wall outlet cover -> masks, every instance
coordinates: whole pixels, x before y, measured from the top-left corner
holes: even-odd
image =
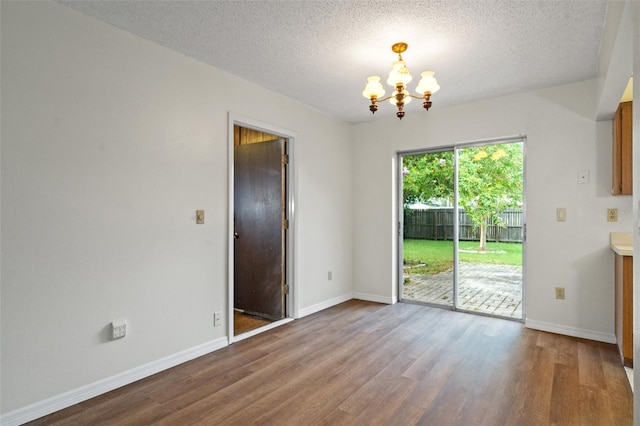
[[[127,325],[126,320],[122,319],[121,320],[113,321],[111,324],[112,334],[112,338],[113,340],[122,338],[126,336],[127,329]]]

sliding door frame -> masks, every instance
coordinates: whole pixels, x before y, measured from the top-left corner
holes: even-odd
[[[404,192],[403,183],[403,157],[415,155],[443,153],[448,152],[452,153],[454,164],[454,190],[453,203],[454,207],[453,240],[453,261],[456,266],[458,262],[458,220],[457,178],[458,174],[456,148],[455,146],[443,146],[441,147],[397,152],[397,198],[398,232],[397,236],[398,240],[397,245],[398,281],[398,300],[402,302],[411,303],[413,301],[403,300],[404,288],[404,207],[403,196]],[[458,268],[454,268],[454,275],[452,284],[453,296],[453,302],[451,306],[439,304],[424,303],[430,306],[436,306],[440,308],[455,310],[457,303],[457,274]]]
[[[523,194],[522,209],[523,221],[522,254],[522,292],[521,296],[522,312],[522,318],[498,317],[510,320],[524,322],[526,315],[526,242],[527,238],[526,201],[526,154],[527,138],[525,135],[480,140],[422,149],[396,151],[396,164],[398,164],[396,176],[397,197],[396,201],[397,205],[398,237],[397,247],[398,301],[412,303],[403,299],[404,275],[403,267],[404,257],[403,249],[404,231],[403,178],[402,158],[406,156],[445,152],[453,152],[454,174],[454,191],[453,202],[454,206],[453,241],[453,260],[454,264],[453,277],[453,303],[451,307],[445,305],[427,304],[431,306],[435,306],[440,308],[486,316],[495,316],[490,314],[462,309],[459,308],[458,284],[459,278],[459,209],[458,202],[459,150],[472,147],[511,143],[522,143],[523,161],[522,169],[523,179]]]

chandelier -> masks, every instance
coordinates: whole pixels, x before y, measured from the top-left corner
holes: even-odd
[[[397,117],[401,119],[405,116],[404,106],[410,102],[412,98],[423,99],[423,107],[427,110],[431,107],[432,103],[430,99],[432,94],[438,91],[440,87],[435,79],[433,71],[426,71],[421,73],[421,78],[415,91],[421,96],[416,96],[409,93],[407,89],[407,84],[413,79],[401,55],[407,50],[408,46],[406,43],[400,42],[392,45],[392,51],[398,54],[399,59],[392,63],[392,68],[386,82],[395,89],[390,96],[383,98],[385,91],[380,81],[380,76],[372,76],[368,77],[364,91],[362,92],[363,96],[371,101],[369,108],[372,113],[376,112],[378,108],[378,103],[387,100],[393,105],[397,107]]]

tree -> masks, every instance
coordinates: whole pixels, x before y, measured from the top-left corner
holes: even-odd
[[[480,231],[479,250],[486,251],[486,231],[488,225],[502,225],[500,214],[504,209],[521,207],[523,187],[523,155],[521,142],[500,144],[465,148],[458,150],[459,171],[458,182],[458,202]],[[453,152],[439,152],[403,157],[403,194],[405,207],[416,202],[432,203],[444,200],[452,201],[454,188],[453,182],[454,174]]]
[[[412,204],[420,202],[433,204],[443,200],[453,202],[453,185],[454,181],[453,152],[448,152],[430,153],[403,157],[403,199],[404,207],[407,208]]]
[[[500,215],[505,209],[521,207],[523,190],[523,159],[521,142],[468,148],[459,151],[460,170],[458,191],[459,195],[459,203],[476,226],[480,228],[480,239],[479,250],[486,251],[486,233],[487,225],[503,225]]]

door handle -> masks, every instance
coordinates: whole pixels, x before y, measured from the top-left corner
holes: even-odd
[[[239,234],[236,232],[234,232],[234,239],[238,239],[239,238]]]

